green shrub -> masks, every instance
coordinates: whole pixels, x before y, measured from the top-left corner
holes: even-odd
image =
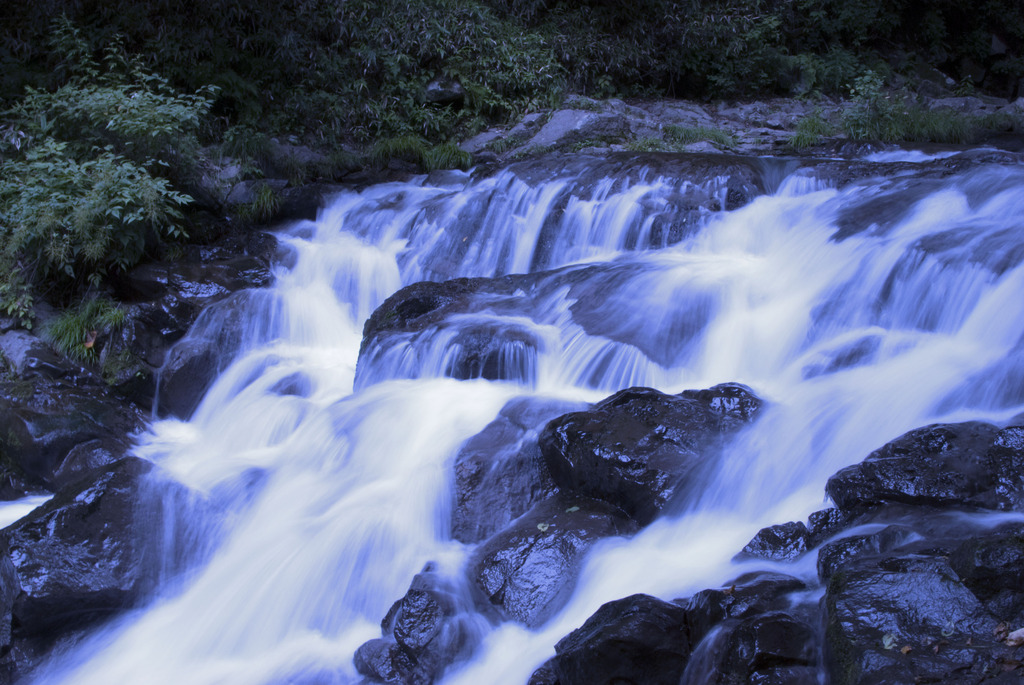
[[[823,118],[819,109],[814,112],[801,118],[796,124],[794,136],[790,139],[790,143],[795,149],[799,150],[819,144],[825,136],[835,134],[835,128]]]
[[[975,131],[975,122],[969,117],[945,108],[930,110],[911,101],[905,93],[886,91],[880,76],[871,70],[855,80],[851,90],[854,100],[843,116],[843,127],[848,135],[854,139],[894,142],[900,141],[951,143],[966,143],[973,139]]]
[[[426,149],[422,157],[422,165],[426,171],[441,169],[469,169],[472,164],[472,155],[464,151],[454,144],[448,143]]]
[[[27,88],[24,94],[5,115],[33,139],[54,138],[68,144],[70,151],[79,156],[88,156],[97,148],[110,150],[157,174],[182,180],[192,174],[198,142],[197,135],[212,105],[217,90],[207,85],[190,94],[177,93],[162,76],[146,70],[137,59],[126,57],[118,37],[106,46],[100,63],[93,60],[81,32],[64,18],[54,22],[51,41],[55,52],[62,55],[67,81],[53,91]]]
[[[174,190],[166,179],[155,177],[142,167],[106,149],[90,159],[78,160],[72,155],[67,143],[47,139],[30,147],[23,159],[6,162],[0,169],[0,266],[5,274],[21,273],[29,282],[40,284],[48,278],[52,285],[89,283],[96,284],[112,269],[127,269],[140,261],[149,240],[157,241],[162,237],[180,238],[185,235],[178,222],[182,218],[180,208],[192,200],[186,195]]]
[[[126,319],[126,312],[107,298],[100,297],[83,301],[79,305],[65,310],[47,325],[43,331],[43,337],[65,356],[80,362],[95,362],[98,358],[99,340],[113,332],[119,330],[124,326]]]
[[[384,138],[375,142],[369,154],[369,162],[378,168],[383,168],[393,159],[399,159],[420,164],[427,149],[427,142],[418,136],[407,135],[395,138]]]
[[[249,126],[243,125],[229,127],[224,133],[222,149],[223,153],[238,160],[246,174],[263,174],[270,161],[272,145],[270,136]]]
[[[94,60],[79,31],[65,20],[57,21],[53,31],[53,49],[62,56],[66,83],[52,91],[30,89],[5,113],[4,159],[0,160],[0,281],[4,306],[27,318],[25,291],[36,286],[61,299],[86,283],[96,285],[111,271],[128,269],[163,240],[184,238],[182,208],[192,199],[171,184],[191,174],[198,131],[211,106],[213,93],[207,88],[185,96],[173,92],[166,80],[143,69],[136,60],[125,58],[117,40],[109,44],[100,62]]]
[[[256,223],[267,223],[275,217],[280,209],[281,203],[280,195],[267,182],[260,182],[254,187],[253,199],[249,202],[240,206],[235,210],[238,217],[245,221]]]
[[[664,128],[665,137],[668,142],[683,145],[706,141],[725,148],[731,148],[736,146],[736,139],[724,130],[703,126],[689,127],[674,125],[669,125]]]

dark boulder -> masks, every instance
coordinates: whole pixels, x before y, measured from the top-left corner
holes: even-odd
[[[447,344],[445,366],[443,370],[444,376],[462,380],[481,378],[492,380],[506,380],[524,384],[533,384],[536,380],[536,359],[543,344],[529,327],[513,322],[482,321],[476,324],[461,326]]]
[[[171,347],[184,338],[203,310],[243,290],[264,288],[272,282],[270,263],[276,258],[277,242],[273,236],[263,233],[230,235],[215,246],[191,246],[181,261],[147,263],[114,280],[115,293],[123,303],[127,315],[124,326],[113,334],[103,349],[101,361],[118,360],[111,381],[123,396],[146,409],[152,408],[156,388],[155,371],[167,363]]]
[[[882,529],[874,532],[843,537],[822,546],[818,552],[817,567],[819,578],[825,582],[851,560],[863,557],[882,554],[898,548],[920,537],[913,529],[902,525],[889,525]]]
[[[12,646],[12,629],[14,602],[20,590],[20,586],[16,570],[10,558],[9,550],[2,548],[0,556],[0,654],[5,654]],[[3,671],[2,663],[0,664],[0,675]]]
[[[733,560],[740,560],[758,558],[774,561],[792,561],[806,553],[810,547],[811,536],[805,524],[801,522],[789,522],[764,528],[752,539]]]
[[[849,513],[837,508],[829,508],[812,513],[808,518],[807,525],[812,547],[820,545],[824,541],[837,534],[849,526],[853,517]]]
[[[857,511],[889,502],[917,505],[974,507],[1004,509],[1018,505],[1024,496],[1020,467],[1024,466],[1024,452],[1020,439],[1020,426],[1001,430],[987,423],[970,422],[958,424],[936,424],[911,431],[870,454],[863,462],[843,469],[829,479],[825,490],[841,510]]]
[[[20,636],[55,637],[74,628],[100,620],[134,605],[149,588],[145,556],[147,547],[137,520],[137,493],[141,482],[154,467],[150,462],[129,456],[62,490],[48,502],[0,533],[0,537],[7,547],[19,581],[19,591],[14,603],[14,621]]]
[[[595,685],[609,683],[644,685],[676,685],[679,681],[691,651],[691,644],[686,627],[686,610],[681,606],[646,595],[639,594],[604,604],[579,628],[560,640],[555,647],[556,655],[550,664],[559,685]]]
[[[99,379],[81,369],[81,373],[54,379],[38,375],[22,379],[0,381],[0,469],[3,473],[3,487],[0,491],[0,498],[12,499],[34,491],[54,490],[73,479],[84,470],[103,463],[110,463],[123,456],[130,444],[132,434],[142,429],[145,422],[141,413],[112,394]]]
[[[942,556],[929,556],[918,553],[897,553],[853,560],[830,577],[823,603],[826,615],[826,649],[832,682],[842,685],[856,683],[907,682],[973,683],[1001,671],[1001,664],[1013,658],[1013,649],[997,640],[999,623],[964,584]]]
[[[246,348],[268,339],[273,333],[272,317],[259,315],[274,306],[274,294],[259,290],[244,290],[206,308],[191,328],[187,336],[180,340],[167,352],[163,366],[158,371],[159,382],[156,409],[161,416],[173,416],[183,419],[189,418],[219,374]]]
[[[949,555],[949,564],[966,585],[986,606],[993,614],[1006,621],[1015,628],[1024,626],[1024,578],[1021,573],[1024,568],[1024,527],[1017,522],[1001,526],[995,530],[967,538]]]
[[[61,357],[47,344],[39,338],[24,331],[14,330],[0,335],[0,356],[15,376],[25,380],[37,378],[52,380],[72,376],[82,371],[77,365]]]
[[[386,299],[367,320],[364,325],[360,356],[382,335],[397,332],[415,332],[441,321],[448,313],[465,311],[467,302],[477,293],[510,294],[517,288],[518,277],[505,277],[496,279],[482,278],[459,278],[438,283],[426,281],[414,283],[399,290]]]
[[[386,379],[416,377],[425,372],[461,379],[479,378],[533,382],[536,371],[536,356],[541,343],[529,325],[523,324],[520,310],[514,319],[501,317],[504,303],[515,301],[518,307],[527,306],[520,288],[529,288],[535,277],[527,275],[492,278],[460,278],[443,282],[418,282],[399,290],[384,301],[365,322],[356,373],[356,387],[360,388]],[[444,358],[440,368],[432,368],[426,358]]]
[[[555,669],[555,659],[551,658],[532,673],[527,685],[560,685],[560,681]]]
[[[507,528],[488,539],[475,551],[469,565],[470,579],[483,598],[484,605],[496,608],[500,616],[533,627],[541,625],[566,603],[574,590],[577,573],[585,553],[595,542],[608,537],[632,534],[637,529],[630,519],[606,503],[586,498],[556,495],[539,503]]]
[[[723,588],[701,590],[686,601],[689,633],[695,645],[722,622],[731,619],[744,619],[771,611],[788,608],[791,604],[789,597],[792,593],[805,590],[807,586],[803,581],[788,575],[768,572],[756,572],[741,576]]]
[[[448,582],[439,576],[428,567],[414,578],[406,595],[394,605],[382,622],[383,637],[369,641],[357,650],[354,661],[358,672],[376,682],[403,683],[410,685],[424,685],[434,682],[450,664],[468,655],[480,633],[474,627],[469,615],[471,603],[465,593],[460,593]]]
[[[704,469],[711,465],[725,438],[756,416],[760,401],[749,389],[737,384],[725,384],[703,391],[691,391],[673,396],[647,388],[632,388],[618,392],[587,411],[568,414],[550,422],[541,434],[540,447],[557,485],[569,491],[605,500],[622,509],[642,525],[646,525],[659,513]]]
[[[551,418],[579,408],[578,404],[555,400],[541,400],[529,397],[521,397],[511,401],[502,409],[497,418],[461,447],[455,461],[455,498],[452,516],[452,536],[462,542],[471,543],[483,540],[502,529],[538,502],[553,494],[556,488],[548,472],[537,442],[540,429]]]
[[[816,666],[818,646],[814,628],[805,621],[780,610],[757,614],[741,620],[729,620],[718,626],[701,646],[688,667],[683,682],[729,685],[743,685],[754,682],[818,683]]]

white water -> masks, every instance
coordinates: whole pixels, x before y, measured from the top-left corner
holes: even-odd
[[[567,174],[533,186],[508,172],[476,183],[392,184],[339,196],[317,221],[293,226],[281,236],[293,255],[271,292],[250,298],[249,326],[233,361],[188,422],[160,421],[136,452],[161,464],[171,475],[230,509],[208,526],[215,552],[145,608],[100,632],[84,647],[55,659],[36,677],[37,682],[190,684],[341,683],[359,680],[350,659],[360,643],[380,635],[379,621],[428,561],[457,579],[471,549],[450,540],[451,463],[460,443],[484,427],[509,399],[527,394],[594,401],[629,385],[648,385],[670,392],[739,380],[771,403],[766,415],[734,444],[691,513],[657,521],[630,540],[605,540],[590,554],[571,604],[536,632],[509,624],[490,630],[472,662],[447,674],[450,683],[523,683],[563,637],[606,601],[641,591],[669,598],[721,584],[745,570],[729,560],[763,525],[796,519],[822,507],[826,477],[901,433],[934,420],[1009,420],[1024,404],[1019,366],[1024,333],[1024,267],[1007,268],[1024,250],[1024,172],[990,167],[915,193],[913,182],[863,184],[839,192],[802,174],[738,211],[717,213],[680,208],[687,193],[717,197],[724,179],[670,179],[643,172],[583,185]],[[539,294],[483,305],[442,332],[426,331],[377,356],[352,392],[363,321],[390,292],[415,280],[514,273],[582,263],[598,266],[572,288],[554,276],[540,280]],[[519,336],[516,381],[444,379],[454,332],[482,321]],[[863,230],[840,242],[829,239],[852,219],[846,208],[866,205],[855,220]],[[888,215],[886,199],[906,193],[899,215]],[[680,243],[670,246],[665,226],[675,220]],[[787,572],[814,576],[805,563]],[[220,326],[214,312],[201,325]]]

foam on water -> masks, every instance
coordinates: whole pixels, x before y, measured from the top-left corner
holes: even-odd
[[[703,212],[698,224],[672,235],[652,231],[655,220],[671,220],[679,194],[700,187],[713,196],[723,179],[671,179],[647,173],[588,182],[563,174],[547,182],[529,182],[509,172],[461,185],[389,184],[337,196],[318,221],[294,225],[281,234],[289,255],[270,291],[205,315],[193,334],[207,335],[245,319],[222,373],[189,422],[159,421],[136,451],[211,499],[246,492],[211,530],[213,554],[147,605],[97,634],[82,648],[52,661],[35,680],[48,683],[331,683],[357,680],[350,656],[360,643],[379,634],[379,620],[428,561],[457,581],[470,549],[449,539],[453,456],[462,442],[485,426],[511,398],[527,395],[594,401],[624,386],[649,385],[670,393],[731,381],[746,383],[770,403],[762,419],[735,440],[690,510],[657,520],[630,540],[606,540],[591,551],[570,604],[535,632],[511,624],[489,629],[473,660],[448,674],[448,683],[522,683],[552,652],[554,643],[607,601],[640,591],[671,598],[720,584],[744,569],[729,560],[761,526],[801,518],[822,506],[827,476],[911,428],[942,419],[1006,420],[1022,409],[1024,389],[992,380],[1024,376],[1024,235],[1020,230],[1024,171],[987,167],[922,191],[913,182],[835,190],[803,173],[779,184],[777,191],[732,212]],[[363,321],[392,291],[413,281],[555,269],[537,277],[536,290],[447,320],[446,327],[421,331],[361,364],[358,390],[353,391]],[[458,334],[480,325],[504,341],[502,381],[445,379],[465,342]],[[870,220],[851,232],[843,209],[887,193],[912,205],[885,231]],[[813,568],[791,567],[789,571],[813,577]]]

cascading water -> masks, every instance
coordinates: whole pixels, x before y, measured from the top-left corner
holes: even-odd
[[[351,654],[366,640],[379,636],[379,621],[428,561],[457,584],[470,548],[451,539],[452,459],[460,444],[483,428],[511,398],[526,396],[596,401],[621,388],[644,384],[670,393],[738,380],[769,401],[768,411],[730,446],[691,509],[656,521],[631,539],[608,539],[592,550],[570,603],[538,630],[476,621],[483,640],[471,660],[445,675],[452,683],[525,682],[561,637],[579,625],[602,603],[640,591],[672,599],[723,582],[740,570],[730,559],[761,526],[802,517],[821,506],[827,476],[905,431],[935,420],[1008,420],[1024,406],[1024,230],[1024,171],[989,165],[939,180],[907,174],[835,189],[805,170],[790,176],[773,192],[729,212],[727,175],[678,178],[637,161],[596,180],[566,165],[540,180],[512,170],[484,179],[455,175],[340,194],[314,222],[287,227],[279,236],[288,253],[272,290],[246,296],[244,333],[224,349],[232,360],[188,422],[159,421],[136,451],[216,504],[203,510],[207,555],[148,604],[42,668],[34,680],[47,683],[328,683],[357,681]],[[535,272],[529,287],[475,300],[469,310],[432,329],[400,335],[387,347],[367,348],[356,372],[363,322],[388,295],[413,281]],[[494,353],[495,369],[453,373],[470,331],[482,331]],[[208,335],[226,324],[213,309],[192,335]]]

